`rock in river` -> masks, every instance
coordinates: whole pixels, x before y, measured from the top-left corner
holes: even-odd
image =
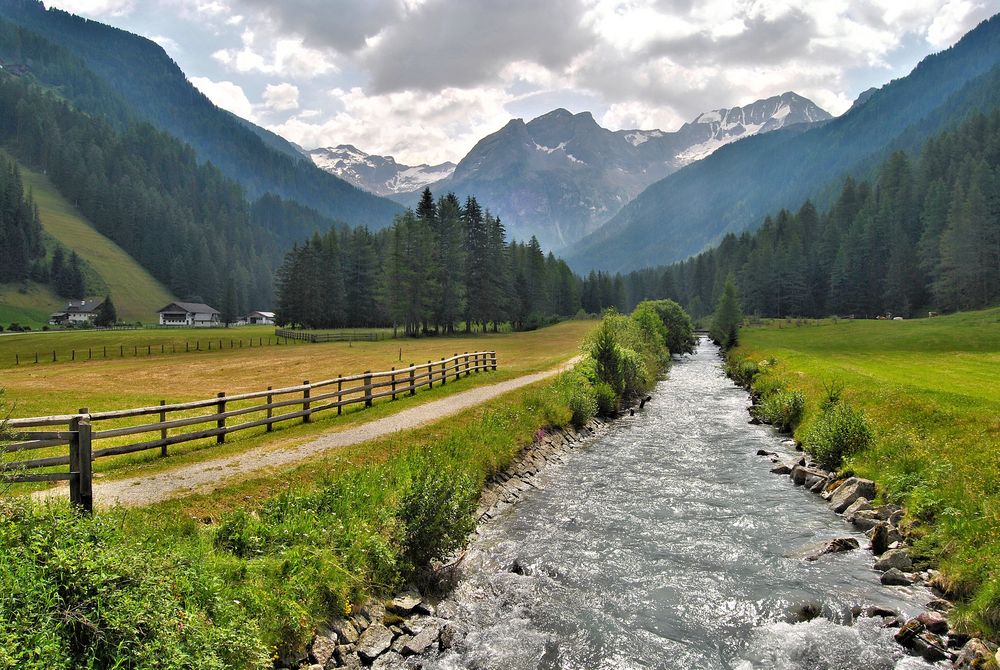
[[[815,561],[827,554],[844,552],[858,549],[860,546],[859,542],[853,538],[838,538],[810,547],[806,548],[803,558],[807,561]]]
[[[874,564],[874,569],[885,572],[893,567],[903,572],[911,572],[913,568],[912,562],[906,549],[900,548],[886,551]]]
[[[897,568],[892,568],[881,575],[881,584],[889,586],[907,586],[912,584],[912,580],[905,574]]]

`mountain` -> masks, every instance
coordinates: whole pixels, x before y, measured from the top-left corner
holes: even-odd
[[[564,253],[577,272],[593,269],[627,270],[679,261],[718,242],[727,232],[738,232],[760,224],[765,215],[783,208],[796,208],[808,197],[832,197],[845,174],[867,175],[891,149],[915,149],[922,140],[978,111],[987,111],[997,104],[1000,96],[992,71],[1000,62],[1000,15],[982,23],[951,48],[926,58],[908,75],[869,93],[845,114],[823,124],[798,124],[731,144],[653,184],[620,211],[609,222]]]
[[[362,224],[377,228],[387,226],[402,208],[397,204],[364,191],[319,169],[298,153],[290,143],[217,107],[192,85],[177,65],[158,44],[137,35],[55,9],[47,9],[38,0],[4,0],[0,5],[0,16],[28,29],[73,54],[130,108],[125,113],[149,122],[192,146],[201,161],[211,161],[226,175],[238,181],[252,198],[270,193],[311,208],[328,217],[350,224]],[[86,91],[79,93],[70,85],[61,93],[83,110],[92,113],[98,110],[112,121],[121,123],[121,111],[109,109],[116,105]]]
[[[500,217],[514,238],[526,239],[534,234],[545,247],[556,249],[565,247],[602,225],[651,183],[735,140],[797,124],[826,121],[830,115],[802,96],[790,92],[741,107],[705,112],[676,131],[648,130],[611,131],[600,126],[589,112],[574,114],[560,108],[525,123],[522,119],[515,119],[496,132],[480,140],[460,162],[450,177],[430,186],[433,191],[453,191],[461,197],[474,193]]]
[[[335,147],[317,148],[306,152],[316,166],[360,188],[380,196],[390,196],[419,191],[428,185],[446,178],[452,174],[456,165],[450,162],[433,165],[424,164],[412,166],[397,163],[392,156],[381,156],[368,154],[351,145],[343,144]]]

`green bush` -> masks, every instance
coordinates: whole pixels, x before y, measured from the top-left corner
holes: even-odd
[[[598,411],[601,416],[610,416],[616,414],[619,408],[619,402],[617,394],[607,383],[600,382],[594,386]]]
[[[74,669],[79,668],[262,668],[270,666],[270,659],[259,639],[259,629],[228,596],[220,582],[207,576],[208,568],[173,552],[168,546],[150,546],[130,537],[123,529],[123,512],[106,512],[90,517],[77,516],[65,505],[38,506],[23,500],[0,500],[0,668]]]
[[[803,438],[803,445],[806,451],[823,467],[829,470],[835,470],[840,468],[845,458],[870,447],[874,440],[873,432],[865,415],[842,400],[825,408]]]
[[[727,356],[725,366],[725,373],[739,385],[745,388],[751,388],[755,377],[760,370],[758,363],[742,356],[735,355],[731,351]]]
[[[801,392],[780,390],[766,394],[760,403],[754,407],[753,412],[755,416],[783,431],[791,431],[795,429],[801,420],[805,407],[805,397]]]
[[[599,409],[597,395],[596,391],[588,385],[582,383],[575,386],[570,395],[568,401],[570,410],[572,414],[571,420],[574,426],[581,427],[591,420],[597,413]]]
[[[478,485],[465,473],[442,468],[428,460],[420,460],[408,489],[402,497],[397,513],[397,518],[402,526],[402,541],[403,555],[414,569],[424,568],[434,559],[442,559],[464,545],[475,524],[474,513],[479,490]]]

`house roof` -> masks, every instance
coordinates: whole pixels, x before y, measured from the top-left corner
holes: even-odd
[[[249,312],[248,316],[258,315],[262,317],[269,318],[275,318],[275,312],[261,311]]]
[[[93,313],[97,311],[104,302],[104,300],[85,300],[78,301],[69,301],[64,311],[69,314],[75,313],[79,314],[84,313]]]
[[[158,313],[168,314],[181,313],[192,313],[197,314],[201,313],[220,314],[217,310],[203,303],[177,302],[173,302],[158,311]]]

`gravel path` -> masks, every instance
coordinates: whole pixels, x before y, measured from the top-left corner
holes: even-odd
[[[110,506],[117,503],[126,506],[142,506],[193,493],[209,491],[234,479],[245,478],[266,469],[288,466],[329,450],[373,440],[393,433],[426,425],[455,414],[508,392],[550,377],[570,367],[578,361],[578,356],[559,367],[490,385],[481,386],[401,411],[395,414],[343,430],[329,433],[311,441],[281,451],[264,445],[238,454],[183,466],[156,474],[104,482],[94,481],[93,488],[95,506]],[[35,498],[67,496],[65,487],[57,487],[34,493]]]

